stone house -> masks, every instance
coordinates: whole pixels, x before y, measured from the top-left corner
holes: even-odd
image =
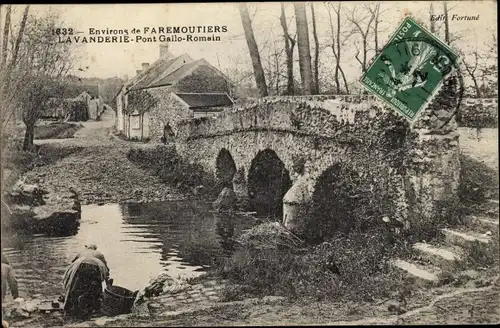
[[[160,49],[160,58],[152,64],[142,63],[142,71],[137,71],[137,75],[124,85],[116,97],[117,110],[116,129],[130,139],[161,141],[170,136],[175,135],[176,124],[179,120],[203,116],[216,115],[224,109],[233,105],[233,101],[228,93],[231,85],[223,74],[204,59],[194,60],[186,53],[176,57],[169,52],[167,44],[161,44]]]
[[[98,120],[104,109],[103,105],[104,105],[102,100],[98,93],[95,93],[92,95],[85,91],[78,96],[73,100],[80,101],[82,101],[86,103],[88,108],[88,111],[89,119],[96,120]]]
[[[50,118],[65,119],[71,117],[79,117],[83,120],[91,119],[95,120],[99,117],[103,110],[103,103],[100,98],[97,85],[81,85],[68,83],[62,92],[62,94],[55,95],[49,99],[49,105],[47,110],[43,114],[42,118]],[[81,102],[85,104],[87,113],[74,115],[68,111],[75,107],[68,104],[75,103],[76,102]]]

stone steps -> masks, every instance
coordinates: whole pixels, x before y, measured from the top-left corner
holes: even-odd
[[[434,286],[440,283],[440,279],[446,280],[446,272],[454,272],[458,265],[464,258],[465,250],[470,247],[475,243],[479,243],[482,245],[488,245],[492,238],[485,233],[499,230],[499,221],[498,216],[470,215],[465,218],[470,231],[460,231],[453,229],[440,229],[447,245],[436,245],[424,243],[415,243],[412,248],[418,252],[423,263],[419,261],[408,261],[397,259],[390,263],[393,267],[406,273],[407,275],[415,278],[418,284],[428,286]],[[492,210],[498,212],[498,200],[489,200]]]
[[[477,229],[480,229],[482,232],[498,230],[499,228],[499,222],[498,217],[496,220],[489,217],[481,216],[477,216],[471,215],[466,217],[467,222],[473,227]]]
[[[439,275],[441,272],[440,270],[429,265],[426,266],[403,260],[398,259],[391,262],[391,265],[395,268],[404,272],[409,276],[415,278],[416,283],[420,285],[427,286],[431,286],[436,285],[439,281]]]
[[[430,244],[422,243],[417,243],[413,245],[413,249],[418,251],[422,257],[422,259],[427,261],[441,268],[446,267],[454,266],[457,262],[461,260],[461,256],[454,250],[450,248],[441,246],[435,246]]]
[[[476,242],[487,245],[490,241],[491,238],[488,237],[483,234],[480,234],[476,232],[462,232],[450,229],[441,229],[441,233],[443,233],[445,238],[446,242],[452,245],[456,245],[462,247],[469,247]]]

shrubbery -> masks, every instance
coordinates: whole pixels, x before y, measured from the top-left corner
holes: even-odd
[[[35,139],[53,139],[72,138],[76,131],[77,131],[83,127],[81,124],[63,123],[53,123],[51,124],[35,126]]]
[[[462,207],[467,211],[477,211],[479,206],[489,199],[498,199],[499,195],[498,188],[499,181],[498,176],[498,172],[490,168],[483,163],[477,161],[466,155],[461,155],[461,178],[459,194]]]
[[[267,230],[261,225],[250,230],[239,238],[240,245],[231,257],[223,261],[218,269],[219,276],[232,282],[225,288],[225,296],[228,301],[248,297],[259,297],[269,295],[282,296],[293,299],[337,300],[341,298],[357,301],[368,301],[389,295],[403,285],[403,276],[389,268],[388,261],[396,252],[405,251],[404,246],[390,243],[383,234],[369,234],[354,233],[348,236],[338,235],[326,242],[316,246],[302,247],[291,247],[297,243],[276,243],[274,238],[267,237],[261,240],[260,245],[267,239],[272,247],[256,247],[257,236],[248,239],[248,234],[254,235],[256,230]],[[279,240],[286,241],[283,237],[287,233],[277,234]]]
[[[206,192],[213,192],[212,188],[215,186],[215,179],[203,169],[201,165],[193,163],[189,163],[180,157],[177,153],[174,146],[158,146],[153,149],[138,149],[132,148],[126,156],[131,161],[138,164],[160,178],[165,183],[182,190],[192,190],[192,188],[202,185]]]
[[[482,105],[476,106],[471,106],[460,109],[457,113],[456,118],[457,122],[460,127],[481,128],[498,128],[498,116],[496,112],[489,107]]]

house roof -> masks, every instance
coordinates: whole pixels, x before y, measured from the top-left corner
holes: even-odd
[[[179,66],[175,64],[182,60],[181,65],[192,62],[192,58],[188,55],[184,53],[180,56],[174,57],[163,56],[152,64],[150,66],[147,70],[142,72],[137,75],[127,83],[129,90],[134,90],[143,89],[149,87],[152,83],[179,68]]]
[[[169,68],[180,56],[179,57],[169,58],[162,58],[153,64],[142,76],[130,89],[133,90],[141,89],[146,87]]]
[[[184,77],[189,74],[195,69],[200,66],[211,66],[205,59],[201,59],[196,61],[185,64],[178,69],[172,72],[166,76],[161,79],[157,81],[153,84],[149,85],[149,87],[154,87],[174,84]]]
[[[141,72],[131,79],[125,84],[125,92],[162,86],[175,84],[184,77],[190,74],[197,68],[201,66],[206,66],[213,69],[226,79],[225,75],[212,66],[209,62],[204,59],[200,59],[195,61],[187,54],[184,53],[183,55],[175,57],[169,56],[163,56],[152,64],[150,66],[146,71]]]
[[[173,93],[188,105],[190,109],[201,111],[205,111],[210,108],[216,107],[231,106],[233,103],[232,99],[225,93]]]
[[[84,92],[86,92],[94,98],[96,98],[99,96],[99,92],[98,85],[94,85],[77,83],[69,83],[63,88],[61,97],[64,98],[75,98],[82,94]]]

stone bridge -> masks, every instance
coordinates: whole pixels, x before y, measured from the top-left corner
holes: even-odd
[[[337,221],[336,229],[349,223],[351,213],[374,199],[379,203],[369,215],[376,221],[384,216],[399,219],[407,229],[418,228],[443,216],[443,205],[456,201],[460,168],[457,126],[452,114],[453,109],[446,109],[437,102],[429,105],[412,128],[407,121],[372,97],[368,96],[309,96],[305,97],[270,97],[256,100],[215,117],[184,120],[177,124],[176,147],[179,154],[192,162],[199,163],[225,186],[233,187],[238,197],[248,196],[253,207],[258,213],[283,217],[286,226],[294,230],[305,229],[310,220],[314,221],[313,208],[331,213],[332,219]],[[355,199],[340,212],[335,208],[345,203],[341,198]],[[357,197],[361,202],[356,205]]]

